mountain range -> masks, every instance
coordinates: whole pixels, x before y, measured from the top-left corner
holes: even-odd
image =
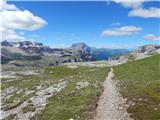
[[[118,56],[129,53],[129,51],[125,49],[118,49],[98,48],[94,48],[89,46],[84,43],[73,43],[71,47],[62,49],[60,48],[52,48],[48,46],[41,44],[43,43],[28,41],[12,42],[8,41],[2,41],[1,44],[1,62],[2,64],[11,63],[9,62],[13,63],[16,61],[21,60],[36,60],[41,61],[45,60],[45,62],[49,65],[53,65],[53,66],[57,65],[61,63],[70,62],[78,62],[91,61],[102,60],[106,60],[110,57],[114,56]],[[14,62],[10,62],[13,61],[15,61]]]

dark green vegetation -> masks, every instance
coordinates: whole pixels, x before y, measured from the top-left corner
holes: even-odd
[[[114,67],[115,79],[121,80],[120,81],[120,87],[122,95],[135,103],[136,104],[129,107],[128,111],[135,120],[160,120],[160,73],[160,55],[154,55],[154,56],[140,60],[129,62],[125,64]]]
[[[7,105],[4,107],[2,107],[2,110],[9,110],[17,107],[23,103],[23,102],[27,100],[28,96],[24,95],[24,93],[22,92],[18,94],[17,93],[13,93],[11,97],[7,99],[6,98],[3,102],[4,105]]]
[[[14,114],[12,114],[10,115],[4,119],[2,120],[13,120],[16,115]]]
[[[100,92],[100,84],[105,78],[109,70],[108,68],[95,68],[83,67],[79,67],[74,69],[63,67],[57,67],[55,68],[48,68],[44,71],[48,74],[51,75],[56,78],[67,79],[69,80],[68,86],[63,90],[55,95],[51,98],[49,99],[49,103],[46,107],[42,113],[38,118],[40,120],[67,120],[71,118],[76,119],[84,119],[85,114],[81,114],[91,109],[91,104],[95,104],[96,101]],[[79,81],[88,81],[89,83],[90,84],[86,87],[80,89],[76,89],[76,83]]]
[[[23,113],[27,113],[29,111],[34,112],[35,110],[34,105],[33,104],[29,104],[28,106],[22,108]]]

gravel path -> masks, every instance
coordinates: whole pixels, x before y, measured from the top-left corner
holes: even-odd
[[[109,72],[107,77],[103,84],[104,90],[104,91],[100,97],[100,100],[98,101],[98,105],[97,107],[95,120],[132,120],[129,116],[129,115],[126,110],[126,107],[124,107],[128,104],[126,104],[126,100],[124,99],[123,98],[120,94],[118,89],[116,85],[118,84],[114,81],[112,79],[114,75],[113,73],[113,69],[111,67],[111,71]]]

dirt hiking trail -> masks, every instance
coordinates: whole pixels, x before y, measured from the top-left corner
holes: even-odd
[[[94,120],[133,120],[129,117],[129,113],[128,115],[125,105],[126,107],[126,100],[124,99],[123,98],[119,92],[116,81],[112,80],[112,79],[114,76],[112,67],[110,72],[109,72],[107,77],[103,84],[104,90],[98,102],[98,105],[96,111],[96,115]]]

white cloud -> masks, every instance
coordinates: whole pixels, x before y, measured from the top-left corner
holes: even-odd
[[[7,0],[0,0],[0,10],[18,10],[18,9],[15,5],[11,4],[7,4],[5,1]]]
[[[0,15],[3,19],[2,20],[2,25],[8,28],[14,29],[25,30],[29,30],[31,31],[39,29],[45,25],[47,24],[47,22],[41,18],[37,16],[35,16],[30,12],[27,10],[21,11],[19,10],[15,11],[11,11],[5,10],[1,12],[0,11]]]
[[[139,32],[139,31],[143,29],[141,27],[131,26],[123,26],[123,27],[108,29],[109,30],[105,30],[102,32],[102,36],[122,36],[135,34]]]
[[[134,1],[130,0],[113,0],[114,2],[122,4],[124,7],[129,8],[134,8],[134,9],[142,7],[142,2],[143,4],[144,0],[132,0]]]
[[[160,8],[156,8],[152,7],[153,8],[145,9],[141,8],[139,9],[135,9],[131,11],[130,11],[128,15],[131,17],[135,17],[135,16],[139,17],[148,18],[160,18]]]
[[[1,27],[0,30],[1,36],[0,41],[6,40],[13,41],[11,40],[16,41],[22,41],[27,39],[22,35],[18,35],[15,31],[10,29],[6,29]]]
[[[41,28],[47,24],[47,22],[43,19],[42,18],[35,15],[29,11],[27,10],[22,10],[18,9],[15,5],[11,4],[8,4],[4,1],[6,0],[1,0],[0,3],[0,17],[1,15],[0,24],[0,33],[2,37],[1,36],[0,40],[25,40],[28,38],[25,38],[24,34],[20,32],[18,33],[16,33],[16,30],[23,30],[32,31],[37,30]]]
[[[160,40],[160,36],[158,36],[151,34],[147,34],[149,35],[144,36],[144,39],[149,40]]]
[[[152,7],[148,8],[144,8],[143,5],[144,2],[148,2],[144,0],[132,0],[134,1],[128,0],[112,0],[115,2],[120,4],[126,8],[132,8],[132,9],[128,14],[129,17],[135,17],[150,18],[160,18],[160,8]]]

